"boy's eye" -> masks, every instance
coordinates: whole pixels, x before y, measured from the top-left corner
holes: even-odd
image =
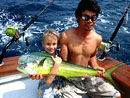
[[[56,45],[56,43],[53,43],[53,45]]]
[[[49,43],[47,43],[47,45],[52,45]]]

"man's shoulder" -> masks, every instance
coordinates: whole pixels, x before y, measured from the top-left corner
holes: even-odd
[[[94,34],[96,38],[100,40],[101,38],[102,40],[102,36],[96,32],[95,31],[91,31],[93,32],[93,36]]]
[[[73,36],[74,32],[75,32],[75,28],[71,28],[67,30],[62,33],[61,37],[65,38],[69,38],[69,37]]]
[[[97,34],[97,39],[100,41],[102,41],[102,36],[99,34]]]
[[[74,32],[76,28],[71,28],[69,29],[68,29],[64,32],[67,34],[73,33]]]
[[[95,36],[96,42],[97,40],[98,46],[100,44],[102,40],[102,36],[100,34],[96,33]]]

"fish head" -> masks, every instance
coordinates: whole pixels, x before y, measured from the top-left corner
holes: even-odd
[[[39,65],[39,62],[36,58],[36,57],[29,55],[24,56],[26,55],[24,55],[20,57],[18,63],[17,70],[25,74],[36,74],[38,63]]]

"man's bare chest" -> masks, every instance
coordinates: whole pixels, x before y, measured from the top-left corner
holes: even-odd
[[[72,44],[72,42],[68,45],[69,51],[70,52],[77,55],[89,55],[90,56],[95,52],[96,48],[96,44],[95,43],[87,42],[73,42]]]

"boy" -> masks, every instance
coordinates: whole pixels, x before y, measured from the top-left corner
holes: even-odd
[[[38,90],[39,88],[39,98],[52,98],[57,97],[55,98],[59,97],[58,98],[61,96],[61,92],[60,94],[59,90],[62,84],[60,78],[61,77],[55,76],[42,76],[42,74],[36,74],[38,75],[33,74],[35,75],[29,75],[30,78],[31,76],[33,81],[34,79],[38,80],[41,79],[39,83]],[[56,55],[59,55],[58,52],[57,48],[58,44],[59,36],[58,32],[54,31],[56,30],[48,29],[50,30],[45,31],[42,38],[42,46],[44,47],[45,51],[46,52],[52,55],[51,58],[53,59],[54,63],[54,65],[49,74],[56,74],[58,70],[58,68],[60,64],[62,61],[62,59]],[[53,57],[54,55],[55,57],[55,58]]]

